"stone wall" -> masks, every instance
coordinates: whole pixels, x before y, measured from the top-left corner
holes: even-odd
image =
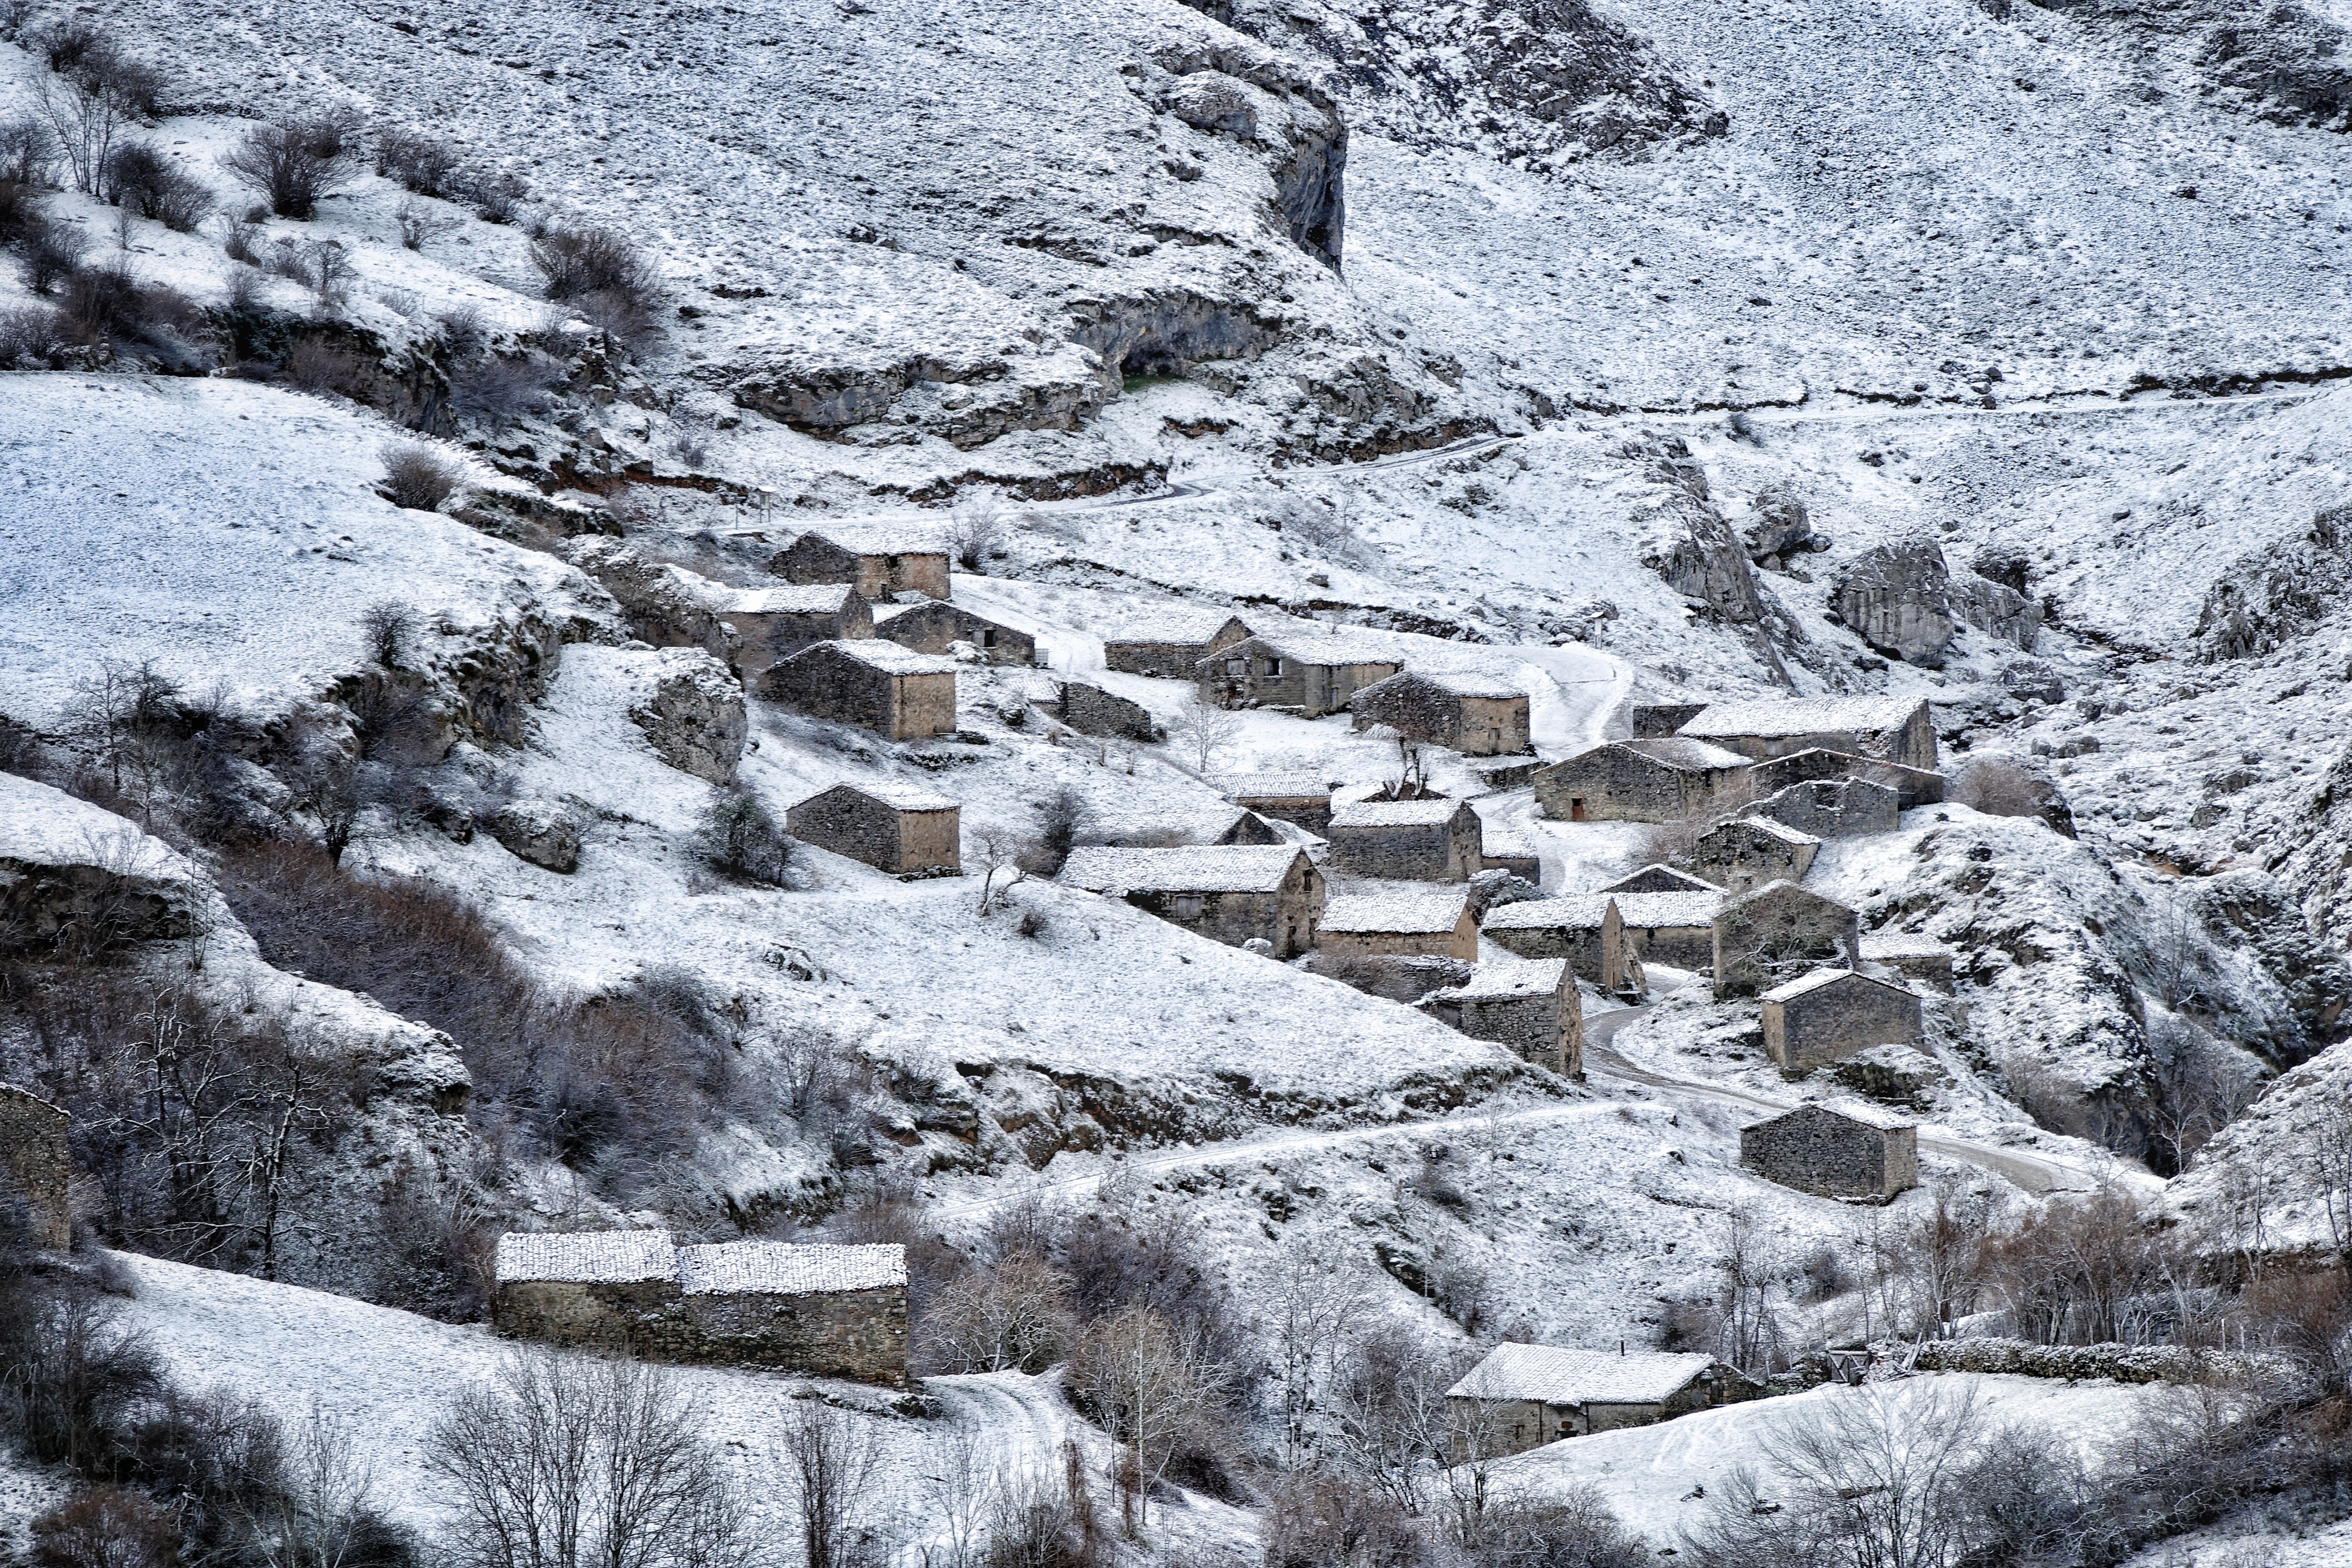
[[[946,657],[959,640],[972,645],[989,665],[1034,665],[1035,639],[1030,635],[986,619],[944,600],[935,600],[900,612],[877,623],[875,636],[921,653]]]
[[[1161,678],[1191,680],[1197,677],[1201,661],[1243,640],[1248,634],[1235,623],[1223,628],[1205,644],[1104,640],[1106,668],[1117,671]]]
[[[1706,703],[1634,705],[1632,709],[1630,717],[1633,739],[1663,738],[1675,733],[1706,707]]]
[[[663,1362],[742,1366],[907,1387],[908,1294],[903,1285],[860,1291],[821,1292],[787,1296],[747,1292],[684,1295],[673,1280],[624,1283],[506,1282],[498,1287],[491,1302],[492,1327],[499,1334]]]
[[[1738,770],[1678,770],[1622,745],[1600,746],[1536,772],[1531,782],[1542,814],[1558,820],[1664,822],[1710,812]]]
[[[1475,813],[1465,808],[1441,825],[1366,826],[1327,825],[1326,832],[1333,865],[1354,875],[1369,878],[1464,882],[1483,868],[1483,829]]]
[[[726,620],[736,627],[741,642],[735,659],[746,689],[759,689],[760,678],[777,662],[818,641],[866,639],[874,635],[871,609],[866,600],[854,593],[846,598],[840,612],[729,612]]]
[[[65,1111],[24,1089],[0,1083],[0,1215],[22,1216],[29,1242],[37,1248],[64,1251],[71,1246],[69,1119]]]
[[[868,602],[882,602],[901,592],[915,592],[941,601],[950,597],[949,560],[944,552],[855,553],[811,531],[768,561],[768,571],[795,584],[848,583]]]
[[[1853,910],[1786,883],[1771,885],[1727,903],[1714,922],[1712,952],[1715,995],[1718,998],[1758,994],[1824,962],[1849,962],[1859,947],[1859,921]]]
[[[1149,742],[1159,736],[1159,728],[1149,710],[1139,704],[1080,681],[1064,682],[1055,706],[1055,717],[1073,730],[1087,735],[1125,738]]]
[[[770,668],[761,683],[763,697],[804,714],[873,730],[893,740],[929,738],[955,731],[955,676],[951,674],[896,675],[872,667],[830,646],[819,645]]]
[[[1269,942],[1274,956],[1286,960],[1315,946],[1323,901],[1321,873],[1294,868],[1280,892],[1220,892],[1191,894],[1147,891],[1129,891],[1125,900],[1161,919],[1227,945],[1240,946],[1255,939]]]
[[[1779,880],[1801,881],[1819,848],[1818,842],[1773,831],[1778,825],[1737,818],[1718,824],[1700,837],[1686,853],[1675,859],[1675,866],[1712,882],[1736,895]]]
[[[1487,928],[1483,934],[1504,950],[1524,958],[1566,958],[1571,975],[1605,987],[1608,976],[1621,966],[1608,957],[1610,942],[1602,928],[1569,926],[1523,926],[1507,928]]]
[[[1418,1004],[1429,994],[1467,983],[1475,966],[1471,962],[1450,956],[1408,955],[1337,955],[1320,949],[1305,962],[1309,971],[1341,982],[1365,994],[1405,1005]],[[1452,1018],[1443,1020],[1458,1027]]]
[[[1303,795],[1257,795],[1238,793],[1234,798],[1236,804],[1261,816],[1290,823],[1320,836],[1328,828],[1332,809],[1330,794],[1327,793]]]
[[[1849,777],[1794,784],[1745,808],[1743,815],[1775,821],[1796,831],[1823,839],[1894,832],[1899,825],[1900,798],[1895,789],[1865,780]]]
[[[1474,963],[1476,957],[1477,931],[1465,908],[1462,921],[1446,932],[1325,931],[1318,933],[1318,948],[1325,959],[1334,961],[1374,958],[1386,955],[1419,955],[1454,958]]]
[[[1623,926],[1622,939],[1633,959],[1692,972],[1707,966],[1713,963],[1713,926],[1684,926],[1640,927]]]
[[[1392,728],[1410,740],[1451,749],[1464,755],[1489,756],[1518,753],[1528,749],[1528,699],[1463,696],[1436,682],[1406,671],[1358,691],[1349,701],[1356,730],[1380,724]]]
[[[1843,1198],[1889,1197],[1916,1184],[1916,1131],[1879,1129],[1822,1109],[1810,1108],[1742,1130],[1740,1163],[1776,1183],[1814,1195]]]
[[[1400,662],[1329,664],[1311,662],[1276,654],[1252,637],[1205,659],[1198,667],[1198,681],[1202,699],[1226,706],[1254,705],[1295,708],[1306,718],[1317,718],[1345,707],[1358,689],[1398,673]]]
[[[1766,1000],[1759,1013],[1767,1053],[1784,1068],[1798,1070],[1833,1061],[1876,1044],[1915,1045],[1922,1037],[1919,999],[1908,991],[1859,976],[1835,981],[1782,1001]]]
[[[1454,1026],[1471,1037],[1504,1044],[1524,1058],[1574,1079],[1582,1079],[1580,1008],[1571,975],[1562,994],[1518,998],[1464,999],[1455,1004],[1461,1021]]]
[[[880,802],[849,786],[826,791],[788,809],[787,826],[792,837],[896,875],[960,870],[960,810],[909,811]]]
[[[1942,802],[1946,781],[1941,773],[1901,765],[1816,746],[1756,764],[1749,773],[1757,796],[1770,796],[1800,782],[1849,778],[1862,779],[1895,791],[1900,810]]]
[[[898,723],[892,739],[919,739],[955,733],[957,727],[956,704],[956,677],[951,673],[894,676]]]

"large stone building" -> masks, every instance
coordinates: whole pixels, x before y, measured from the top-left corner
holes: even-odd
[[[1357,691],[1399,672],[1403,661],[1384,642],[1361,632],[1334,628],[1325,630],[1285,629],[1253,635],[1200,660],[1194,668],[1202,700],[1227,707],[1264,706],[1295,710],[1302,718],[1316,718],[1343,709]]]
[[[1823,962],[1852,963],[1859,949],[1859,920],[1854,910],[1784,880],[1728,900],[1715,917],[1713,934],[1714,994],[1717,999],[1758,994]]]
[[[1060,685],[1053,710],[1054,717],[1075,731],[1091,736],[1130,739],[1146,743],[1161,738],[1163,731],[1150,711],[1139,704],[1087,683],[1072,680]]]
[[[787,808],[787,829],[793,837],[898,876],[961,873],[960,803],[914,784],[894,780],[837,784]]]
[[[1620,913],[1612,898],[1604,894],[1574,894],[1517,901],[1494,907],[1486,913],[1481,928],[1486,937],[1506,951],[1528,959],[1560,958],[1568,961],[1575,976],[1612,993],[1625,984],[1626,954]]]
[[[1496,1347],[1446,1394],[1456,1449],[1448,1458],[1492,1457],[1518,1452],[1566,1438],[1652,1424],[1753,1396],[1760,1390],[1707,1353],[1577,1350],[1505,1342]]]
[[[948,657],[959,642],[971,646],[986,664],[1028,666],[1035,664],[1034,637],[1015,627],[983,617],[948,600],[928,599],[917,603],[886,606],[876,612],[873,635],[919,653]]]
[[[940,599],[950,598],[949,556],[945,539],[929,529],[881,523],[826,523],[808,531],[767,563],[768,571],[790,583],[801,584],[840,583],[853,584],[866,601],[878,604],[908,592]]]
[[[1073,849],[1058,877],[1061,882],[1123,900],[1210,939],[1235,946],[1262,939],[1275,957],[1287,959],[1314,947],[1325,907],[1324,879],[1297,847],[1279,845],[1126,848],[1084,847]]]
[[[1115,625],[1102,629],[1106,667],[1114,671],[1170,679],[1197,679],[1201,662],[1249,637],[1249,628],[1228,610],[1207,608],[1169,607],[1126,614]]]
[[[1920,999],[1906,987],[1845,969],[1822,969],[1761,992],[1759,1016],[1767,1052],[1782,1068],[1797,1071],[1832,1062],[1880,1044],[1916,1045],[1923,1037]]]
[[[1581,1081],[1583,1076],[1580,997],[1567,959],[1512,959],[1478,964],[1462,985],[1436,993],[1426,1004],[1428,1011],[1466,1036],[1506,1045],[1523,1058]]]
[[[1736,895],[1774,881],[1801,881],[1820,849],[1820,840],[1773,820],[1740,817],[1720,822],[1697,837],[1678,859],[1679,866]]]
[[[900,1246],[795,1246],[760,1240],[677,1248],[666,1230],[503,1235],[497,1248],[490,1320],[497,1333],[660,1361],[740,1365],[906,1387],[908,1321],[906,1254]]]
[[[1126,812],[1096,812],[1089,815],[1076,834],[1075,843],[1118,847],[1173,847],[1190,846],[1242,845],[1268,846],[1285,843],[1281,833],[1258,814],[1229,805],[1212,808]]]
[[[1678,729],[1678,736],[1716,744],[1759,762],[1814,748],[1881,760],[1913,769],[1933,772],[1938,765],[1937,740],[1927,701],[1921,698],[1847,696],[1710,705]]]
[[[1328,898],[1318,927],[1318,944],[1320,959],[1334,962],[1393,957],[1442,957],[1474,963],[1477,956],[1478,926],[1465,889],[1426,889],[1335,892]]]
[[[1819,839],[1868,836],[1895,831],[1899,825],[1900,797],[1897,789],[1851,776],[1792,784],[1743,808],[1742,816],[1774,821],[1791,830]]]
[[[1806,1105],[1741,1130],[1741,1163],[1777,1184],[1817,1195],[1843,1199],[1889,1199],[1917,1184],[1916,1124],[1860,1102]]]
[[[1709,815],[1723,808],[1743,784],[1748,759],[1721,748],[1675,737],[1607,742],[1537,771],[1532,781],[1536,798],[1545,816],[1559,820],[1663,822]]]
[[[1749,777],[1755,798],[1773,797],[1798,784],[1853,778],[1894,791],[1900,810],[1942,802],[1947,781],[1941,773],[1821,748],[1811,748],[1755,764]]]
[[[1530,749],[1528,694],[1495,679],[1440,671],[1407,669],[1358,690],[1349,702],[1356,730],[1386,724],[1409,741],[1443,747],[1465,755],[1490,756],[1525,752]]]
[[[747,690],[757,692],[769,668],[817,642],[867,639],[874,636],[874,619],[869,603],[849,584],[829,584],[756,589],[724,589],[713,598],[717,608],[737,633],[740,643],[732,656],[739,678]]]
[[[67,1112],[28,1090],[0,1082],[0,1237],[5,1237],[6,1225],[21,1223],[26,1241],[38,1249],[64,1251],[71,1245],[69,1119]]]
[[[814,717],[865,727],[891,740],[925,739],[956,731],[956,666],[952,660],[915,653],[878,639],[816,643],[772,667],[762,682],[761,694],[777,704]]]
[[[1484,868],[1482,820],[1466,801],[1437,797],[1402,801],[1360,800],[1334,805],[1324,834],[1330,845],[1330,861],[1336,867],[1360,877],[1440,881],[1465,881]]]

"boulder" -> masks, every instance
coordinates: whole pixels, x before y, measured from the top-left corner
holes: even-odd
[[[1258,134],[1258,95],[1247,85],[1217,70],[1202,70],[1181,78],[1167,96],[1167,109],[1178,119],[1198,130],[1230,134],[1245,141],[1255,141]]]
[[[1774,485],[1753,497],[1749,520],[1741,531],[1741,540],[1752,562],[1759,563],[1812,549],[1814,542],[1808,509],[1792,492]]]
[[[1940,668],[1956,627],[1947,595],[1949,580],[1939,544],[1930,537],[1916,535],[1867,551],[1846,569],[1837,586],[1834,599],[1841,616],[1875,650],[1927,668]]]
[[[748,733],[741,688],[723,664],[700,649],[669,648],[656,651],[649,661],[650,690],[629,707],[629,715],[667,764],[716,784],[731,781]]]
[[[1947,598],[1956,617],[1977,629],[2031,653],[2044,615],[2041,605],[2032,599],[2000,583],[1978,576],[1955,580],[1948,587]]]
[[[482,824],[501,845],[519,858],[559,874],[571,874],[578,866],[583,825],[570,808],[544,799],[528,798],[509,803],[489,816]]]
[[[2021,699],[2053,706],[2064,700],[2065,687],[2058,672],[2048,665],[2036,660],[2019,660],[2003,668],[2000,678],[2001,685]]]

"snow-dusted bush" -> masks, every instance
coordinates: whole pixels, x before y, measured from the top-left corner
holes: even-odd
[[[490,355],[454,367],[450,373],[450,408],[460,418],[495,432],[546,407],[564,372],[555,361],[532,350],[515,357]]]
[[[258,127],[248,132],[222,161],[223,166],[265,197],[276,215],[303,221],[314,216],[318,203],[341,193],[358,171],[361,161],[349,119],[321,114],[284,124]]]
[[[54,170],[57,146],[53,132],[40,121],[28,115],[0,121],[0,180],[33,188],[49,185]]]
[[[214,205],[214,193],[173,162],[151,142],[132,141],[119,144],[110,154],[101,175],[101,196],[135,216],[155,220],[178,232],[192,233]]]
[[[597,294],[609,294],[642,306],[651,303],[660,291],[659,273],[654,263],[622,233],[608,227],[592,226],[580,228],[551,227],[530,244],[531,258],[543,276],[546,299],[569,301]]]
[[[299,337],[289,351],[282,371],[287,384],[310,393],[347,395],[355,384],[361,363],[356,356],[313,335]]]
[[[0,311],[0,369],[36,367],[43,362],[50,346],[58,342],[62,334],[57,311],[43,307],[30,306]]]
[[[89,243],[78,228],[40,216],[32,221],[21,235],[21,274],[26,289],[37,294],[48,295],[74,274]]]
[[[397,126],[382,129],[377,135],[376,173],[419,195],[444,198],[455,193],[462,162],[451,145],[422,132]]]
[[[722,791],[705,812],[696,836],[696,848],[709,865],[729,876],[769,886],[787,886],[793,879],[796,845],[761,798],[746,790]]]
[[[462,469],[453,458],[431,447],[412,442],[387,447],[383,454],[384,479],[379,489],[385,499],[404,509],[429,511],[435,510],[455,490],[462,477]]]

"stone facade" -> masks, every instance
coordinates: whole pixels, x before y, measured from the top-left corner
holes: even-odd
[[[852,585],[835,584],[796,587],[728,590],[716,601],[728,624],[738,633],[738,647],[732,658],[745,689],[756,691],[768,668],[814,642],[871,638],[875,632],[871,605]]]
[[[1568,961],[1574,976],[1612,993],[1627,984],[1630,958],[1618,906],[1611,896],[1585,894],[1523,900],[1490,909],[1482,923],[1483,935],[1506,951],[1527,959],[1561,958]]]
[[[1662,822],[1713,814],[1743,784],[1748,761],[1734,752],[1677,738],[1607,742],[1537,771],[1531,783],[1542,814],[1558,820]]]
[[[1654,1423],[1757,1396],[1764,1388],[1704,1353],[1577,1350],[1505,1342],[1446,1393],[1455,1450],[1449,1457],[1455,1463],[1471,1457],[1466,1448],[1473,1440],[1484,1457],[1500,1457],[1568,1438]]]
[[[1798,1071],[1835,1061],[1878,1044],[1916,1045],[1923,1037],[1920,999],[1908,989],[1849,970],[1821,970],[1761,993],[1759,1015],[1767,1053],[1784,1069]]]
[[[795,584],[848,583],[869,603],[883,603],[902,593],[915,593],[943,601],[950,597],[949,558],[944,542],[919,531],[862,525],[829,525],[807,531],[767,563],[767,571]]]
[[[1854,910],[1783,880],[1727,901],[1714,921],[1712,950],[1715,997],[1756,994],[1802,971],[1824,962],[1850,963],[1859,948],[1859,920]]]
[[[1837,697],[1713,705],[1682,726],[1678,733],[1761,761],[1815,748],[1875,759],[1918,770],[1934,771],[1938,765],[1937,740],[1927,700],[1907,698]]]
[[[22,1219],[27,1241],[37,1249],[67,1251],[71,1246],[69,1119],[65,1111],[27,1090],[0,1083],[0,1220]]]
[[[814,717],[865,727],[893,740],[923,739],[956,731],[956,668],[952,662],[910,652],[892,644],[872,639],[859,642],[830,642],[813,645],[770,668],[762,683],[762,695],[781,705]]]
[[[1836,1109],[1810,1104],[1742,1130],[1740,1163],[1777,1184],[1816,1195],[1845,1199],[1889,1199],[1917,1184],[1916,1129],[1913,1124],[1863,1108]]]
[[[1776,880],[1801,881],[1819,849],[1820,840],[1769,819],[1733,818],[1718,824],[1698,837],[1676,863],[1679,867],[1737,895]]]
[[[1814,747],[1756,764],[1750,774],[1756,796],[1772,796],[1799,783],[1849,778],[1861,779],[1895,792],[1898,808],[1906,810],[1943,801],[1946,781],[1942,773]]]
[[[1899,822],[1900,801],[1897,790],[1863,779],[1845,777],[1791,784],[1744,808],[1743,816],[1771,820],[1786,827],[1818,839],[1868,836],[1895,831]]]
[[[1662,738],[1675,734],[1682,726],[1706,709],[1706,703],[1635,705],[1631,709],[1630,719],[1633,737],[1636,739]]]
[[[1266,706],[1294,710],[1307,719],[1342,710],[1357,691],[1400,672],[1402,659],[1360,633],[1334,629],[1327,633],[1296,632],[1254,635],[1200,660],[1194,668],[1202,700],[1227,707]]]
[[[1430,999],[1426,1008],[1447,1025],[1472,1037],[1506,1045],[1521,1058],[1580,1081],[1583,1078],[1580,1000],[1571,969],[1566,958],[1517,960],[1479,965],[1467,981]]]
[[[1265,940],[1276,958],[1287,959],[1313,948],[1325,906],[1324,879],[1299,849],[1280,845],[1148,848],[1080,847],[1072,851],[1058,879],[1064,883],[1116,898],[1209,939],[1234,946]]]
[[[1318,950],[1322,962],[1339,962],[1394,956],[1443,957],[1475,963],[1477,957],[1478,926],[1465,892],[1428,889],[1411,892],[1333,893],[1328,900],[1318,929]]]
[[[947,657],[959,641],[975,647],[985,664],[1028,666],[1035,664],[1034,638],[1030,634],[979,616],[960,605],[940,598],[911,605],[890,607],[876,617],[873,635],[919,653]]]
[[[1360,877],[1438,881],[1465,881],[1484,868],[1482,822],[1467,802],[1440,798],[1404,801],[1360,801],[1335,806],[1325,832],[1333,866]]]
[[[1146,613],[1103,632],[1106,667],[1115,671],[1177,679],[1195,679],[1201,661],[1244,640],[1251,634],[1242,620],[1223,611],[1177,609]]]
[[[1355,730],[1385,724],[1411,741],[1449,749],[1465,755],[1487,756],[1516,754],[1529,751],[1528,695],[1491,682],[1456,675],[1407,669],[1357,691],[1349,701]]]
[[[1718,889],[1659,892],[1613,892],[1609,895],[1618,912],[1619,939],[1627,957],[1610,984],[1613,990],[1634,977],[1626,972],[1632,963],[1656,964],[1694,972],[1713,963],[1713,921],[1726,895]]]
[[[801,801],[786,811],[787,829],[793,837],[896,875],[957,874],[961,872],[960,805],[955,801],[918,787],[891,781],[856,784],[841,784]]]
[[[1069,681],[1061,685],[1053,710],[1055,719],[1081,734],[1150,742],[1161,738],[1162,731],[1147,708],[1084,682]]]
[[[1230,800],[1261,816],[1298,826],[1320,837],[1328,826],[1333,807],[1333,785],[1307,774],[1292,775],[1258,775],[1234,781],[1229,792]]]

